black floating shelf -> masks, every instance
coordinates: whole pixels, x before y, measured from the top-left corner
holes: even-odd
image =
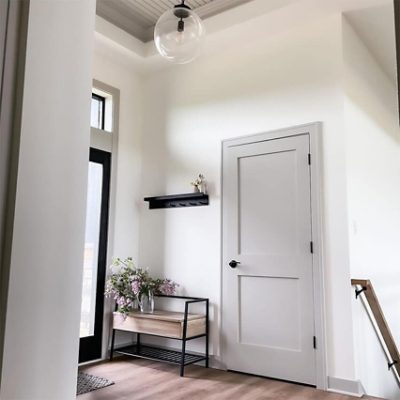
[[[144,198],[144,200],[149,202],[149,209],[166,208],[192,207],[199,206],[204,206],[209,205],[209,198],[207,194],[201,193],[190,193],[186,194],[168,195],[163,196],[149,197]]]

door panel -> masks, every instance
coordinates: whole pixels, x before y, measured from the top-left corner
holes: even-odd
[[[239,231],[239,254],[273,254],[292,253],[296,243],[296,233],[295,228],[296,200],[295,186],[296,176],[295,170],[296,154],[293,150],[279,153],[263,154],[255,156],[238,158],[239,169],[238,173],[239,199],[238,205],[240,230]],[[279,204],[279,208],[265,206],[268,204]],[[268,181],[264,174],[259,171],[268,171]],[[268,228],[274,226],[273,230]]]
[[[311,231],[310,176],[308,161],[309,145],[309,135],[300,135],[292,137],[228,147],[224,155],[224,183],[223,190],[225,253],[223,269],[223,322],[225,338],[226,361],[229,369],[260,375],[310,384],[316,384],[315,363],[315,354],[313,346],[314,324],[312,257],[310,250]],[[229,266],[230,259],[240,262],[235,269]]]
[[[299,306],[299,279],[262,276],[250,276],[240,275],[239,277],[239,343],[249,345],[263,346],[286,349],[297,351],[300,349],[300,340],[299,331],[301,320]],[[260,324],[259,319],[261,315],[264,320],[269,321],[275,321],[275,324]],[[262,293],[262,296],[254,296],[254,293]],[[287,325],[296,329],[286,329]],[[257,325],[257,329],[253,328]]]

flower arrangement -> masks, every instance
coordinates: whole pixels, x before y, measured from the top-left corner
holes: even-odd
[[[197,178],[190,184],[194,187],[194,191],[197,192],[205,192],[205,180],[204,175],[200,174],[199,174],[198,178]]]
[[[140,304],[144,295],[152,297],[154,294],[173,295],[179,285],[175,282],[169,279],[154,279],[150,276],[148,271],[144,269],[135,267],[132,257],[129,257],[124,260],[117,258],[114,259],[110,267],[111,273],[106,283],[105,297],[113,298],[117,304],[119,312],[125,315],[135,308]]]

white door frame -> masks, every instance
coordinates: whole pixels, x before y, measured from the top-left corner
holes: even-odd
[[[115,213],[116,215],[116,188],[118,160],[119,126],[120,104],[120,90],[97,79],[93,79],[92,87],[92,91],[103,96],[110,95],[106,99],[106,109],[111,107],[111,113],[105,116],[111,119],[111,129],[106,133],[102,130],[91,127],[91,132],[90,147],[111,153],[110,200],[109,198],[108,227],[107,260],[106,280],[109,274],[108,267],[111,264],[114,253]],[[79,365],[89,364],[109,358],[109,351],[111,334],[110,317],[114,310],[114,306],[113,302],[104,301],[103,322],[102,351],[100,360],[93,360]]]
[[[317,339],[316,358],[316,376],[317,388],[323,390],[327,390],[327,367],[326,344],[325,309],[324,270],[323,243],[323,205],[322,200],[323,196],[322,191],[322,148],[321,143],[322,127],[322,123],[318,122],[291,127],[253,135],[229,139],[222,141],[221,188],[222,244],[221,275],[221,308],[220,312],[221,330],[221,356],[223,364],[226,366],[226,362],[225,351],[226,347],[223,337],[224,329],[222,316],[224,304],[223,303],[223,268],[226,268],[227,235],[225,233],[227,229],[226,209],[224,209],[223,196],[223,169],[224,157],[229,147],[238,146],[245,144],[255,143],[275,139],[308,134],[310,141],[311,167],[311,208],[313,251],[312,257],[313,269],[314,303],[315,329],[315,335]]]

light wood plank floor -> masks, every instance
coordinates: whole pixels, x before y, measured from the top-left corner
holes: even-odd
[[[82,368],[87,373],[112,380],[116,383],[109,387],[78,396],[78,400],[273,400],[354,400],[357,398],[324,392],[308,387],[276,381],[268,379],[195,366],[187,366],[184,378],[179,378],[178,366],[132,358],[120,358],[116,360]],[[363,398],[373,400],[372,396]]]

